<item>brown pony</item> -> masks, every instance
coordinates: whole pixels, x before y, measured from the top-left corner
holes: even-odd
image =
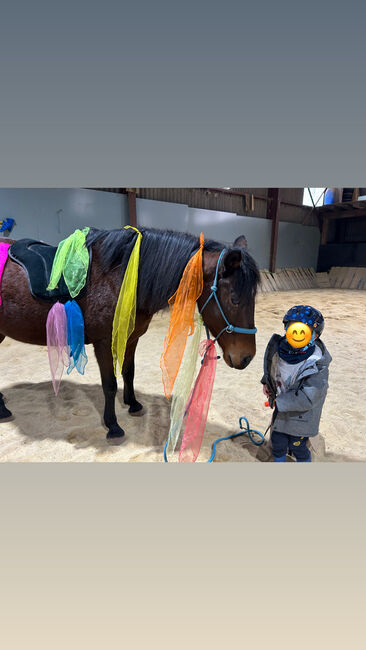
[[[104,423],[108,429],[107,438],[111,444],[120,444],[125,431],[118,425],[115,413],[115,398],[117,390],[117,383],[113,370],[111,343],[113,316],[124,272],[137,235],[135,231],[125,230],[106,231],[91,229],[87,239],[87,246],[92,252],[91,268],[85,294],[77,300],[82,310],[85,323],[85,344],[93,344],[100,371],[105,400]],[[135,368],[134,357],[138,340],[147,330],[153,315],[158,311],[167,307],[169,298],[177,289],[186,264],[199,247],[199,238],[183,233],[141,228],[142,238],[140,256],[136,320],[135,330],[128,340],[122,374],[124,383],[124,401],[131,415],[142,415],[142,405],[136,400],[133,385]],[[1,287],[2,303],[0,307],[0,344],[6,336],[25,343],[40,345],[46,345],[46,320],[51,305],[31,295],[25,271],[8,257],[4,270]],[[234,326],[254,328],[254,304],[259,275],[256,263],[246,250],[245,238],[237,240],[236,246],[227,249],[218,271],[218,298],[226,317]],[[231,333],[225,331],[219,339],[225,361],[231,368],[244,369],[255,355],[255,335]],[[219,255],[225,246],[216,242],[206,240],[203,253],[203,292],[197,303],[200,310],[209,296]],[[204,311],[204,320],[212,335],[216,336],[226,325],[214,300],[210,300]],[[0,392],[0,421],[12,415],[5,406]]]

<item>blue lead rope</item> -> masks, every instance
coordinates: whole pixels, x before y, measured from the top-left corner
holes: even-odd
[[[216,452],[216,445],[220,442],[226,440],[235,438],[243,435],[247,435],[252,443],[256,446],[261,446],[265,441],[265,436],[268,430],[263,435],[260,431],[250,428],[249,423],[246,417],[243,416],[239,418],[239,425],[241,430],[237,433],[229,435],[225,437],[219,438],[213,443],[212,448],[212,453],[210,458],[207,462],[211,463],[214,460]],[[255,434],[259,436],[259,440],[255,440],[252,434]],[[246,428],[242,427],[242,423],[243,419],[246,423]]]
[[[256,446],[261,446],[265,441],[265,437],[269,428],[269,426],[263,435],[260,431],[250,428],[248,419],[243,416],[239,418],[239,424],[241,431],[227,436],[216,439],[212,445],[212,453],[210,459],[206,462],[210,463],[214,460],[216,452],[216,445],[220,442],[226,440],[235,438],[243,435],[247,435],[252,443]],[[166,450],[167,450],[168,440],[167,440],[164,447],[164,462],[168,462]],[[253,433],[260,437],[258,441],[253,437]],[[242,426],[242,421],[245,421],[246,427]]]

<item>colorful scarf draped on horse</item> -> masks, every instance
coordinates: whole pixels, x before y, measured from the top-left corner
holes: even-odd
[[[198,352],[203,323],[202,316],[196,317],[194,334],[190,340],[190,344],[184,355],[182,364],[175,383],[171,406],[170,417],[170,427],[166,452],[169,454],[174,453],[180,433],[186,409],[187,402],[190,395],[195,372],[197,364]]]
[[[200,234],[200,245],[198,250],[189,261],[185,268],[178,288],[174,295],[169,299],[169,305],[171,312],[169,327],[164,343],[164,349],[161,359],[161,368],[163,377],[164,391],[168,400],[171,396],[174,385],[182,360],[188,336],[192,334],[194,330],[194,314],[196,302],[203,290],[203,270],[202,265],[204,241],[203,233]]]
[[[57,396],[59,389],[64,367],[66,367],[68,375],[75,367],[80,374],[84,374],[85,367],[88,360],[85,349],[84,338],[84,321],[81,309],[75,300],[66,302],[65,306],[58,301],[50,310],[47,318],[46,327],[48,354],[54,391]]]
[[[214,341],[208,339],[201,342],[200,349],[200,353],[203,357],[202,365],[186,407],[184,422],[184,430],[182,442],[179,455],[179,462],[195,462],[199,454],[201,448],[204,432],[206,425],[216,371],[217,363],[217,354]]]
[[[75,367],[80,374],[84,374],[85,366],[88,360],[85,349],[84,338],[84,321],[81,309],[74,299],[63,305],[58,302],[49,311],[46,326],[48,354],[54,391],[57,396],[64,366],[67,366],[68,375]],[[59,243],[53,263],[48,290],[55,290],[62,274],[72,298],[76,297],[85,286],[89,267],[89,252],[86,246],[86,238],[91,228],[87,227],[82,230],[77,229],[68,237]]]
[[[165,338],[161,364],[165,394],[169,398],[174,390],[171,408],[169,437],[166,446],[166,453],[173,453],[183,426],[184,431],[179,456],[179,462],[195,462],[200,451],[211,399],[217,364],[217,354],[214,342],[209,339],[204,341],[199,345],[203,321],[200,315],[194,324],[194,314],[196,302],[203,290],[203,254],[204,238],[201,232],[200,241],[200,248],[187,264],[177,291],[168,302],[172,310],[168,332]],[[201,366],[193,388],[192,384],[198,356],[198,348],[203,358]],[[186,349],[187,338],[195,331],[190,347]]]
[[[2,277],[6,262],[8,258],[8,251],[10,247],[10,244],[2,242],[0,244],[0,305],[2,304],[1,291],[1,285]]]
[[[140,249],[142,236],[139,230],[131,226],[125,226],[126,229],[131,228],[137,232],[136,240],[126,268],[117,303],[113,320],[112,343],[112,352],[114,368],[114,372],[116,377],[122,373],[124,359],[127,342],[135,328],[136,309],[137,299],[137,289]]]
[[[46,331],[48,355],[53,387],[56,397],[58,394],[63,373],[63,369],[69,365],[70,356],[67,341],[67,323],[65,306],[57,301],[49,311],[46,323]]]
[[[64,240],[59,243],[53,263],[50,280],[47,290],[51,291],[57,287],[60,278],[62,273],[71,297],[75,298],[80,292],[85,285],[89,266],[89,252],[85,244],[87,235],[91,228],[87,227],[82,230],[78,229]]]

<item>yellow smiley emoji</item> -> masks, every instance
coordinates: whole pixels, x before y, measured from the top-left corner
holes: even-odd
[[[289,325],[286,331],[286,338],[288,342],[292,347],[297,348],[301,348],[305,346],[310,342],[312,334],[312,330],[306,323],[296,322]]]

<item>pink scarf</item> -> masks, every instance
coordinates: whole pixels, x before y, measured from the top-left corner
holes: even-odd
[[[0,305],[2,304],[1,293],[1,282],[4,269],[8,256],[8,251],[10,247],[10,244],[2,242],[0,242]]]
[[[186,406],[185,427],[179,455],[179,462],[195,462],[199,454],[205,429],[215,376],[217,364],[217,354],[214,342],[208,339],[201,342],[200,347],[200,354],[204,356],[203,362],[190,397]]]
[[[64,367],[69,365],[69,355],[67,339],[67,323],[65,307],[62,303],[56,302],[49,311],[46,324],[47,342],[48,354],[53,386],[55,394],[58,394]]]

